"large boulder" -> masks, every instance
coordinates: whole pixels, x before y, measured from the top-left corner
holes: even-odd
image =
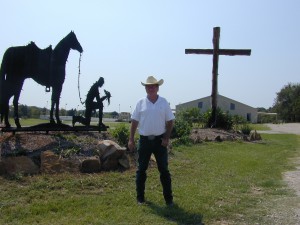
[[[80,160],[75,158],[61,158],[60,156],[49,150],[48,151],[42,152],[41,155],[41,169],[40,167],[41,172],[46,173],[53,173],[72,172],[79,172],[80,168]]]
[[[83,160],[81,164],[81,172],[86,173],[96,173],[101,171],[101,166],[100,159],[97,157],[91,157],[93,158],[88,158]]]
[[[108,140],[102,140],[104,141],[99,141],[98,146],[100,154],[100,156],[101,166],[103,170],[115,170],[122,169],[120,170],[129,169],[130,167],[130,162],[128,157],[126,153],[126,149],[125,147],[121,147],[116,143],[114,141]]]
[[[250,141],[257,141],[262,140],[261,135],[258,133],[257,132],[255,129],[253,133],[252,131],[250,134]]]
[[[2,158],[2,160],[0,162],[0,175],[7,175],[26,174],[24,175],[32,174],[36,174],[39,172],[39,168],[29,157],[25,156],[19,156],[17,157],[12,157]]]

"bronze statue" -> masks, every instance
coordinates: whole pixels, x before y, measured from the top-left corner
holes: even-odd
[[[81,54],[83,50],[74,32],[72,30],[68,35],[61,40],[52,51],[52,46],[44,50],[39,49],[33,42],[26,46],[11,47],[6,50],[3,57],[0,72],[0,104],[1,122],[4,116],[6,127],[11,127],[8,120],[9,102],[10,98],[14,96],[13,104],[14,106],[14,117],[16,126],[21,127],[18,114],[18,103],[23,84],[26,78],[31,78],[41,85],[46,86],[47,92],[52,87],[50,118],[50,123],[55,123],[53,116],[54,106],[56,110],[55,113],[56,119],[58,124],[62,124],[59,118],[59,102],[63,84],[65,79],[65,67],[68,56],[71,49],[78,50]]]
[[[104,125],[102,121],[103,115],[103,102],[106,98],[108,102],[109,105],[110,103],[110,99],[111,95],[109,91],[104,90],[106,96],[100,97],[99,89],[103,86],[104,82],[104,78],[100,76],[99,80],[94,83],[91,87],[87,94],[87,95],[85,103],[86,110],[85,111],[85,117],[79,116],[73,116],[72,123],[73,127],[74,127],[76,122],[79,122],[87,126],[90,126],[91,118],[93,110],[94,111],[99,108],[99,121],[98,126],[100,130],[106,130],[106,126]],[[96,101],[93,100],[96,99]]]

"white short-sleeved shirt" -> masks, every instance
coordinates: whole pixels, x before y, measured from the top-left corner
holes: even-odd
[[[175,119],[175,117],[166,99],[162,97],[158,96],[157,102],[153,103],[146,97],[139,100],[133,113],[131,119],[135,120],[139,122],[139,134],[145,136],[154,135],[158,136],[166,132],[166,122]]]

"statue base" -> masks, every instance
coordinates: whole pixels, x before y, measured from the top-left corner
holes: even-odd
[[[33,125],[35,126],[16,128],[18,127],[8,127],[10,128],[4,127],[0,128],[1,131],[4,132],[14,132],[12,133],[21,132],[37,132],[39,131],[48,133],[50,131],[64,131],[77,132],[84,131],[93,132],[98,131],[96,132],[106,131],[110,127],[108,126],[75,126],[73,127],[69,125],[65,124],[43,123],[44,124]]]

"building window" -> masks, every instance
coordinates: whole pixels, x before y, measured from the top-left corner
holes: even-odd
[[[203,102],[198,102],[198,108],[202,109],[203,105]]]
[[[230,110],[235,110],[235,104],[234,103],[230,103]]]

